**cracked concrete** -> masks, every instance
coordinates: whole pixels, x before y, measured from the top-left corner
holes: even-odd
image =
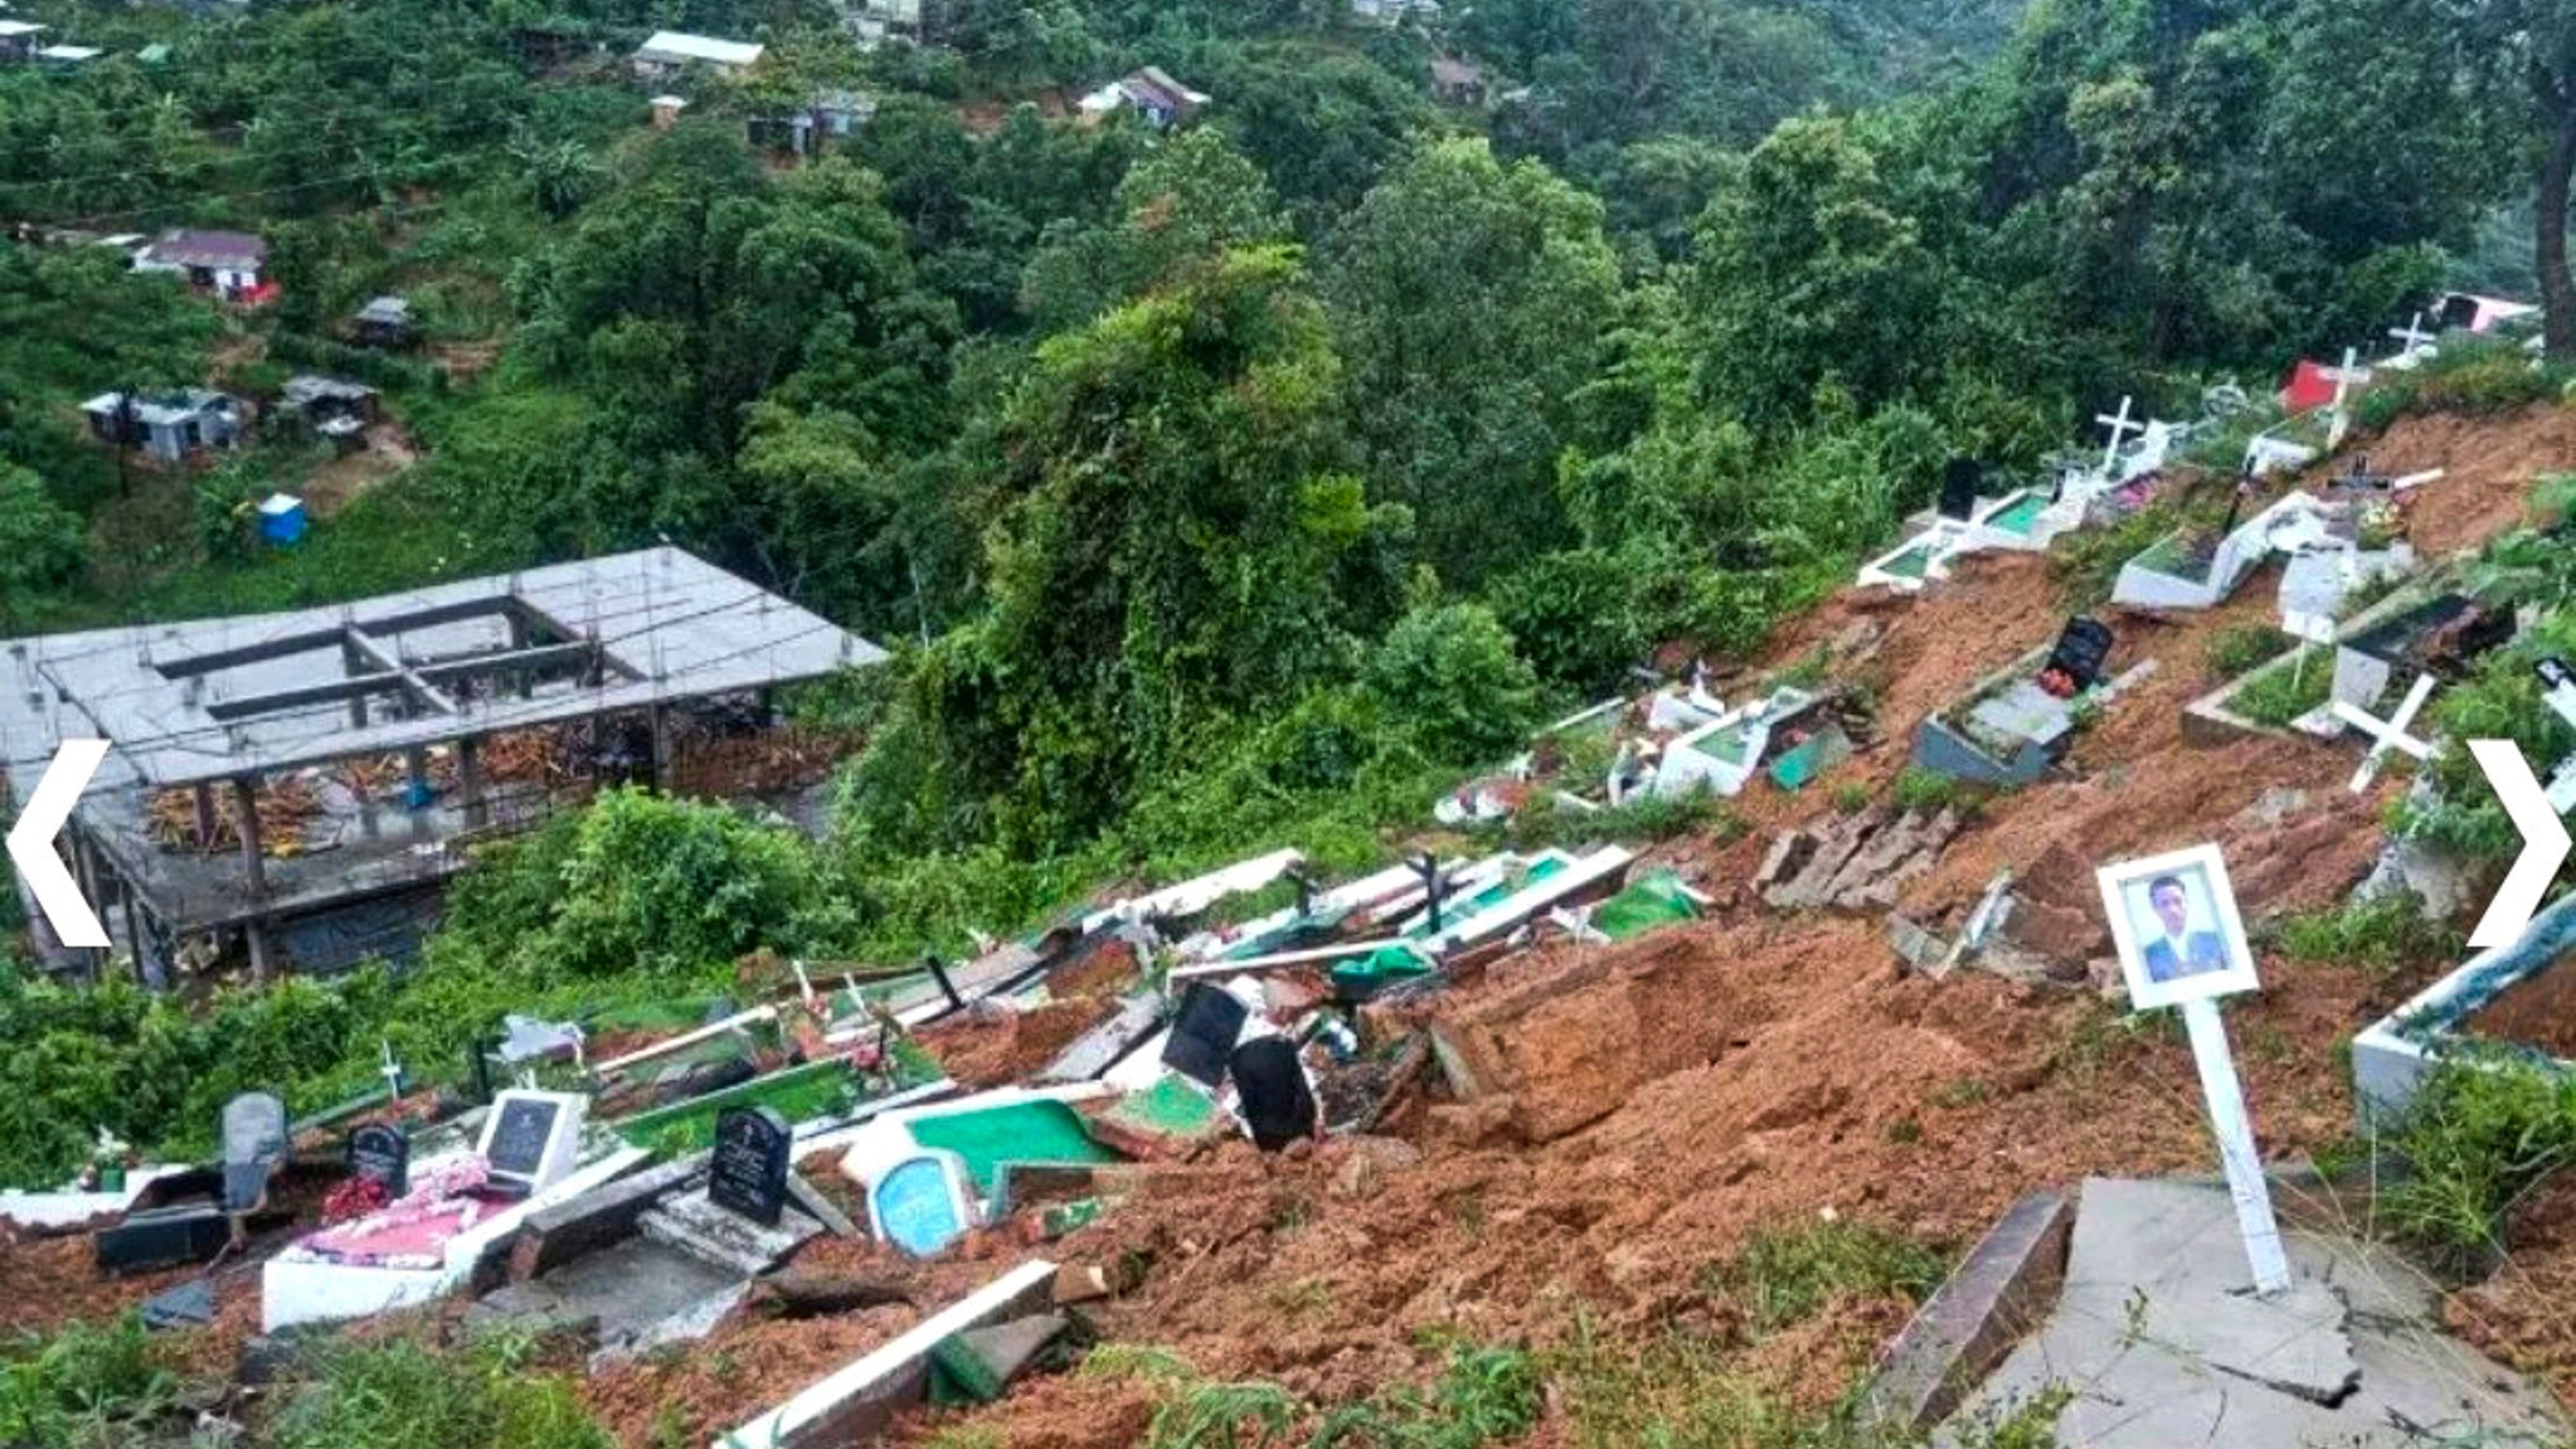
[[[2354,1240],[2303,1232],[2285,1234],[2295,1277],[2291,1289],[2271,1299],[2255,1298],[2231,1203],[2224,1187],[2187,1182],[2090,1179],[2082,1187],[2064,1290],[2046,1325],[2021,1344],[1951,1420],[1941,1442],[1956,1444],[1968,1425],[1991,1424],[2054,1393],[2065,1399],[2056,1419],[2056,1443],[2088,1449],[2181,1449],[2194,1445],[2350,1449],[2471,1442],[2493,1449],[2564,1444],[2569,1429],[2544,1394],[2439,1329],[2431,1286],[2392,1254]]]

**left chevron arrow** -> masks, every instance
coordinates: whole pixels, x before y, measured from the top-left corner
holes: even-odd
[[[6,838],[7,853],[64,947],[79,949],[107,949],[110,939],[79,887],[52,846],[111,745],[104,739],[77,738],[63,740]]]

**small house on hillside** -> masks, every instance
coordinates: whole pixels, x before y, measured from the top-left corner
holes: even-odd
[[[268,245],[257,236],[239,232],[183,230],[167,231],[136,253],[134,265],[138,271],[181,272],[193,288],[214,293],[229,301],[253,305],[273,299],[276,289],[265,273]]]
[[[1431,86],[1434,96],[1444,103],[1463,106],[1481,105],[1485,99],[1486,83],[1481,70],[1471,63],[1445,58],[1435,58],[1430,63]]]
[[[873,45],[890,33],[918,38],[922,30],[923,12],[922,0],[858,0],[857,4],[844,6],[844,22],[852,34],[864,44]]]
[[[804,107],[784,113],[753,117],[747,124],[748,139],[755,145],[784,149],[799,157],[812,157],[828,143],[842,141],[857,133],[876,112],[875,97],[852,89],[817,90]]]
[[[352,451],[362,443],[366,428],[379,416],[379,392],[374,388],[347,380],[311,375],[300,375],[289,379],[282,388],[283,400],[319,435],[329,440],[342,452]]]
[[[0,19],[0,62],[22,62],[28,59],[36,47],[36,37],[46,29],[44,25],[34,22]]]
[[[694,64],[724,73],[742,72],[758,62],[766,49],[759,43],[740,42],[663,30],[653,35],[632,57],[633,72],[641,79],[658,83],[672,81]]]
[[[34,50],[32,58],[39,66],[50,70],[67,71],[82,68],[106,54],[102,48],[67,44],[58,44]]]
[[[1083,97],[1077,105],[1085,120],[1096,120],[1124,106],[1132,106],[1160,130],[1189,122],[1211,99],[1208,95],[1189,89],[1158,67],[1148,66]]]
[[[373,298],[351,318],[350,335],[359,345],[380,348],[397,348],[410,345],[417,337],[407,298],[389,295]]]
[[[93,437],[108,444],[133,447],[163,462],[177,463],[208,450],[233,448],[244,427],[242,404],[226,394],[202,388],[185,388],[157,394],[106,393],[81,404]]]
[[[1391,27],[1410,19],[1417,19],[1425,23],[1437,20],[1443,11],[1437,0],[1351,0],[1351,15],[1355,22]]]

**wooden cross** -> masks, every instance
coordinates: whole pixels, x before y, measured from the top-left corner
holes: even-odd
[[[2419,310],[2413,316],[2409,324],[2403,328],[2389,330],[2387,335],[2403,344],[2402,357],[2412,357],[2429,350],[2438,335],[2421,330],[2425,314]]]
[[[2130,433],[2145,433],[2146,423],[2132,420],[2133,397],[2124,395],[2117,415],[2097,415],[2095,423],[2110,429],[2110,439],[2105,451],[2102,465],[2105,472],[2115,472],[2119,453]]]
[[[2436,683],[2431,672],[2420,673],[2393,715],[2384,723],[2343,700],[2333,700],[2332,711],[2335,717],[2371,736],[2375,741],[2349,785],[2352,794],[2365,794],[2390,749],[2397,749],[2420,761],[2428,757],[2433,749],[2430,743],[2404,733],[2429,697]]]

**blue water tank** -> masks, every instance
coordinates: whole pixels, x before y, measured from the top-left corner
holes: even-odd
[[[278,546],[291,546],[303,537],[307,528],[307,517],[303,500],[278,492],[259,504],[259,528],[262,539]]]

